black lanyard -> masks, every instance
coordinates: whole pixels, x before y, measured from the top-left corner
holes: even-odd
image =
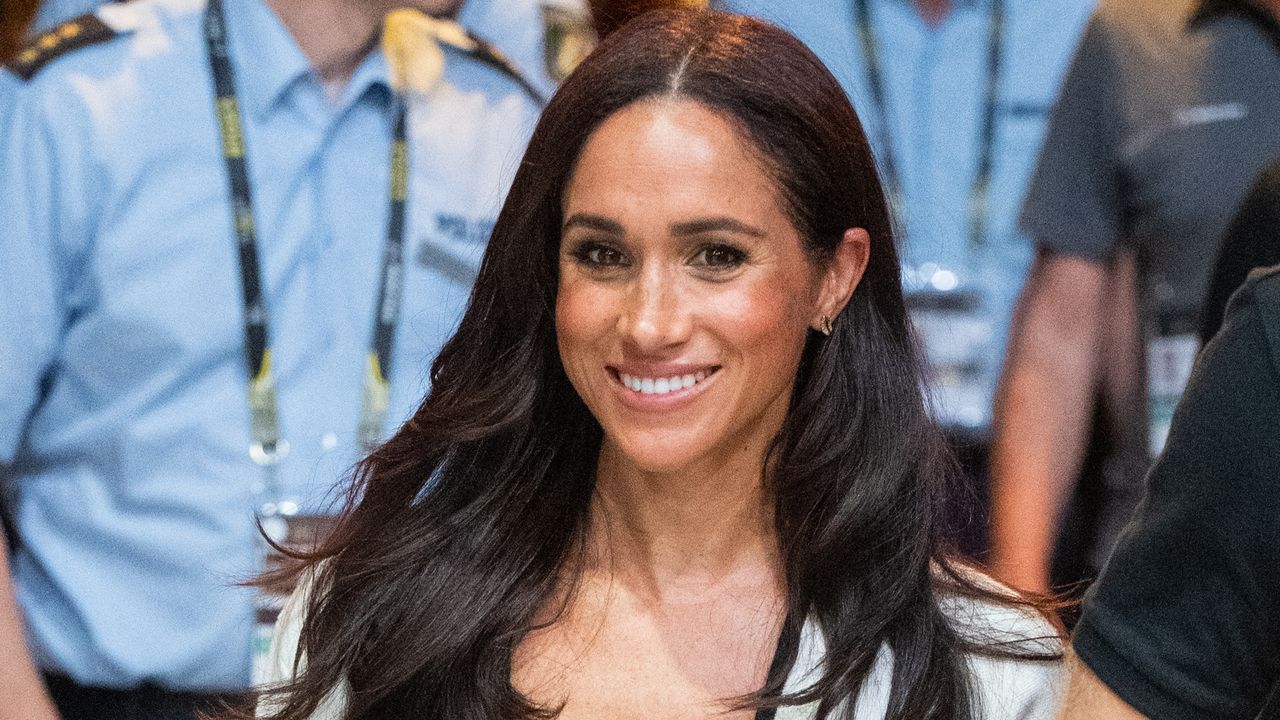
[[[265,468],[272,469],[288,450],[279,430],[277,392],[271,368],[272,355],[267,311],[263,297],[260,260],[251,188],[247,173],[245,144],[233,74],[227,48],[226,23],[221,0],[208,0],[203,23],[215,90],[215,106],[232,199],[233,225],[237,242],[244,309],[244,329],[247,365],[249,371],[248,396],[251,426],[251,457]],[[371,339],[357,439],[365,449],[377,443],[386,417],[390,391],[389,380],[395,331],[399,319],[403,282],[403,253],[408,172],[406,112],[402,98],[398,98],[391,151],[390,213]],[[272,472],[268,472],[269,493],[281,491]]]
[[[1004,0],[991,0],[992,4],[988,42],[986,82],[978,164],[969,194],[969,236],[971,248],[980,248],[985,241],[989,194],[993,167],[1001,70],[1003,55],[1005,13]],[[878,117],[882,142],[879,155],[887,183],[894,194],[901,194],[900,174],[894,158],[892,134],[877,39],[872,26],[869,0],[854,0],[854,8],[867,77],[867,82]]]

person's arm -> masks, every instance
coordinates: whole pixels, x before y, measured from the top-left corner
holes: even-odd
[[[1147,414],[1143,342],[1139,314],[1138,284],[1135,252],[1122,252],[1112,264],[1109,274],[1099,350],[1099,385],[1109,429],[1112,433],[1110,452],[1123,460],[1127,479],[1144,474],[1149,463]]]
[[[58,716],[32,661],[28,652],[22,626],[21,614],[14,594],[8,566],[8,547],[0,534],[0,720],[57,720]]]
[[[1097,381],[1099,322],[1107,276],[1107,267],[1096,262],[1042,251],[1020,299],[1013,326],[1008,360],[997,391],[992,459],[992,533],[993,571],[1001,580],[1019,589],[1043,591],[1048,589],[1048,563],[1058,528],[1058,517],[1080,464]]]
[[[0,69],[0,155],[6,162],[0,162],[0,369],[0,485],[18,481],[13,469],[33,409],[37,407],[49,368],[54,364],[61,332],[66,321],[64,281],[69,268],[60,241],[75,234],[74,215],[63,208],[68,194],[79,191],[78,174],[65,171],[58,161],[56,147],[61,138],[53,125],[44,121],[45,111],[28,85],[6,70]],[[8,548],[0,538],[0,651],[0,720],[57,719],[57,715],[28,652],[21,613],[14,592]]]
[[[1022,230],[1037,243],[1038,256],[1014,314],[1006,363],[995,397],[992,456],[992,570],[1001,580],[1021,589],[1042,591],[1048,588],[1049,560],[1057,532],[1059,512],[1077,476],[1099,380],[1098,345],[1104,339],[1107,278],[1120,241],[1125,204],[1119,150],[1125,121],[1118,109],[1123,106],[1114,34],[1103,5],[1086,28],[1053,110],[1021,215]]]
[[[1077,660],[1071,663],[1071,671],[1065,707],[1058,720],[1145,720],[1145,716],[1126,703],[1092,673],[1085,664]]]

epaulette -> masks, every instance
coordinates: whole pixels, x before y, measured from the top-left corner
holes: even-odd
[[[55,59],[75,50],[109,40],[117,35],[117,31],[105,23],[94,14],[89,13],[64,22],[34,38],[28,46],[18,52],[6,67],[24,81],[30,81],[42,68]]]

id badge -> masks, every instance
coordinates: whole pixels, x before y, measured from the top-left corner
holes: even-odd
[[[1148,433],[1149,449],[1152,456],[1156,456],[1162,451],[1170,429],[1174,412],[1189,379],[1199,348],[1199,338],[1194,334],[1163,335],[1150,339],[1147,345]]]
[[[976,290],[958,288],[945,291],[915,291],[907,294],[906,300],[918,341],[924,353],[930,385],[929,401],[935,418],[945,426],[978,429],[985,423],[987,415],[987,372],[994,334],[990,321],[983,312],[982,298]]]

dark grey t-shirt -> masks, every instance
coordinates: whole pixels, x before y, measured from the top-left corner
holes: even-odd
[[[1173,311],[1197,317],[1223,231],[1255,177],[1280,154],[1280,29],[1269,15],[1243,0],[1103,0],[1084,34],[1055,109],[1023,211],[1022,226],[1039,244],[1059,253],[1102,261],[1119,246],[1138,249],[1145,310]]]
[[[1166,448],[1150,473],[1146,494],[1103,574],[1087,595],[1073,645],[1083,662],[1120,697],[1147,716],[1164,720],[1253,720],[1280,679],[1280,267],[1256,271],[1233,298],[1222,331],[1204,348],[1176,413]]]

